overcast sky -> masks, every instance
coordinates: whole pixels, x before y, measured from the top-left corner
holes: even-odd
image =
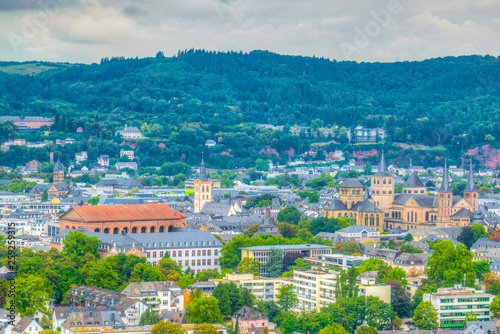
[[[172,57],[179,49],[236,50],[248,51],[259,49],[285,54],[323,57],[340,60],[373,61],[421,60],[435,57],[477,54],[500,55],[500,0],[267,0],[0,0],[0,61],[38,60],[91,63],[110,56],[140,57],[153,56],[160,50]]]

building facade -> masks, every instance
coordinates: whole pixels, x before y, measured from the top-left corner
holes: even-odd
[[[200,213],[207,202],[211,202],[213,198],[212,195],[212,188],[213,190],[212,180],[209,180],[206,173],[205,165],[203,159],[202,160],[200,171],[200,175],[199,179],[194,180],[194,213]]]

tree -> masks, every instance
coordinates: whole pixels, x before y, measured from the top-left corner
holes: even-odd
[[[466,282],[467,286],[474,286],[475,282],[476,274],[474,271],[472,261],[472,253],[463,245],[458,244],[456,247],[450,239],[433,243],[432,248],[434,251],[428,259],[425,271],[431,281],[441,281],[444,286],[449,287],[463,282],[464,274],[466,275]]]
[[[356,279],[358,275],[356,267],[352,266],[348,271],[342,270],[340,274],[337,278],[336,286],[335,291],[335,296],[337,300],[343,298],[350,298],[357,297],[359,292],[359,288],[356,284]]]
[[[488,289],[496,282],[500,282],[500,275],[495,272],[490,272],[485,274],[482,282],[483,284],[484,282],[486,290],[490,290]]]
[[[49,300],[49,294],[47,290],[48,284],[47,279],[34,275],[24,275],[15,277],[16,295],[8,294],[6,304],[10,308],[12,304],[14,304],[15,310],[21,314],[21,316],[32,316],[37,312],[49,316],[50,312],[47,307],[47,303]]]
[[[483,225],[476,223],[471,226],[471,229],[473,233],[473,238],[474,242],[481,238],[489,238],[490,236]]]
[[[182,329],[182,325],[178,323],[172,323],[168,321],[160,321],[153,326],[150,332],[152,334],[185,334],[186,330]]]
[[[191,301],[186,307],[186,313],[187,311],[189,321],[196,324],[206,323],[210,324],[214,323],[218,323],[222,321],[222,316],[219,307],[219,303],[216,297],[211,296],[209,297],[205,297],[197,298]]]
[[[349,241],[345,243],[338,242],[336,246],[335,247],[335,251],[338,253],[342,254],[351,255],[357,253],[363,254],[362,253],[362,251],[358,243],[354,242],[349,242]]]
[[[367,175],[371,175],[372,173],[372,165],[368,163],[367,163],[363,166],[364,174]]]
[[[378,332],[376,328],[369,326],[361,326],[356,330],[356,334],[377,334]]]
[[[169,258],[165,258],[160,259],[158,263],[159,267],[159,271],[169,280],[173,280],[175,281],[179,280],[182,273],[182,268],[177,263],[177,262]]]
[[[191,278],[191,276],[189,275],[184,275],[180,277],[180,278],[177,282],[177,283],[181,289],[185,289],[190,285],[196,283],[196,280]]]
[[[212,325],[208,324],[196,324],[194,329],[193,334],[218,334],[218,328]]]
[[[267,262],[264,265],[266,269],[267,275],[269,277],[278,277],[281,275],[283,267],[283,251],[279,249],[274,247],[275,248],[272,248],[269,254]]]
[[[371,259],[365,260],[359,265],[357,269],[359,274],[361,274],[367,271],[373,271],[388,270],[390,269],[389,265],[385,262],[383,260],[379,259],[369,258]]]
[[[336,323],[332,323],[319,331],[319,334],[348,334],[348,333],[345,328],[341,325]],[[370,333],[365,333],[368,334],[372,334]]]
[[[423,301],[423,297],[424,293],[436,293],[437,291],[437,286],[436,284],[428,285],[430,284],[425,284],[419,288],[416,292],[413,297],[413,305],[414,309]]]
[[[403,288],[406,289],[408,282],[406,278],[406,272],[400,267],[390,267],[390,269],[383,269],[378,272],[376,280],[380,283],[386,283],[388,280],[392,280],[400,282]]]
[[[472,310],[468,313],[467,314],[466,312],[465,321],[478,321],[478,320],[477,316],[473,310]]]
[[[212,294],[213,297],[217,298],[220,311],[221,314],[228,317],[232,315],[231,302],[229,295],[228,284],[224,283],[219,283],[214,290]]]
[[[252,237],[258,230],[258,226],[262,224],[258,223],[252,225],[242,232],[245,237]]]
[[[498,294],[491,303],[489,308],[490,308],[491,315],[492,319],[499,313],[500,313],[500,298]]]
[[[433,330],[438,328],[438,315],[437,311],[434,307],[431,302],[421,302],[417,307],[414,312],[413,320],[415,324],[419,329],[424,330]]]
[[[413,237],[411,233],[407,233],[404,240],[405,242],[409,242],[413,241]]]
[[[87,200],[87,204],[93,205],[97,205],[98,204],[100,199],[99,196],[95,196],[93,197],[92,197]]]
[[[48,191],[45,189],[42,194],[41,197],[41,202],[47,202],[48,200]]]
[[[63,296],[68,292],[71,286],[76,286],[81,285],[81,275],[79,271],[73,267],[71,266],[62,266],[57,270],[57,274],[61,277],[60,288],[60,294]]]
[[[160,319],[158,315],[149,308],[140,316],[139,326],[155,325],[160,322]]]
[[[391,285],[391,303],[395,311],[400,318],[406,318],[411,317],[413,310],[413,303],[409,294],[406,290],[402,287],[401,282],[393,280],[389,280],[385,283]]]
[[[292,206],[284,209],[279,212],[277,218],[279,222],[285,222],[290,224],[297,225],[300,220],[302,215],[299,210],[296,207]]]
[[[94,236],[92,237],[88,236],[81,232],[77,231],[70,231],[64,239],[63,244],[63,255],[69,256],[70,258],[74,256],[79,257],[83,257],[88,253],[92,254],[96,258],[100,258],[100,254],[98,252],[99,244],[100,242],[98,238]]]
[[[165,276],[155,267],[148,263],[139,263],[134,266],[134,268],[131,273],[130,282],[142,282],[161,281],[165,280]]]
[[[489,262],[482,260],[478,261],[474,261],[473,264],[473,268],[476,274],[476,276],[481,282],[486,274],[490,273],[490,266]]]
[[[256,299],[255,295],[252,294],[248,288],[240,288],[243,301],[243,303],[245,306],[253,308],[255,304],[256,300]]]
[[[463,243],[469,250],[470,248],[474,242],[474,233],[471,228],[471,226],[463,226],[461,232],[457,238],[457,241]]]
[[[120,280],[117,274],[113,270],[109,263],[102,261],[97,261],[86,264],[81,270],[83,281],[88,286],[102,287],[101,288],[113,290],[119,286]]]
[[[247,257],[240,261],[237,267],[237,269],[238,273],[243,274],[252,273],[250,274],[258,275],[259,273],[259,262],[256,261],[250,258]]]
[[[292,284],[286,284],[279,288],[279,292],[276,297],[278,298],[277,304],[281,307],[281,311],[286,312],[295,307],[298,302],[297,294],[296,294],[294,285]]]

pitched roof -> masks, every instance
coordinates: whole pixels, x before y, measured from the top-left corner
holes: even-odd
[[[60,160],[61,159],[58,159],[55,165],[53,170],[56,171],[64,171],[64,167]]]
[[[353,211],[362,212],[381,212],[381,210],[376,207],[373,203],[366,199],[363,201],[358,202],[351,207],[352,212]]]
[[[461,209],[451,216],[451,217],[458,218],[472,218],[473,214],[473,213],[468,210],[464,208],[461,208]]]
[[[12,329],[11,331],[13,332],[20,333],[24,333],[28,327],[34,320],[32,317],[24,316],[19,321]]]
[[[334,199],[329,205],[327,209],[328,210],[347,210],[347,206],[341,201],[337,199]]]
[[[359,181],[358,179],[354,178],[347,178],[340,184],[340,188],[363,188],[363,186]]]
[[[170,208],[167,204],[143,204],[139,205],[114,205],[92,206],[76,206],[61,216],[61,219],[65,219],[72,211],[76,212],[85,222],[106,222],[127,221],[150,220],[165,220],[186,218],[187,216]]]
[[[377,175],[387,176],[391,175],[387,170],[385,158],[383,149],[382,151],[381,158],[378,171],[376,174]]]
[[[246,306],[244,306],[238,311],[233,315],[233,317],[239,320],[247,321],[256,320],[267,319],[265,315],[264,314],[257,311],[253,308]]]
[[[407,188],[418,188],[425,187],[425,186],[419,177],[417,172],[415,171],[414,170],[408,179],[404,184],[404,187]]]
[[[365,230],[368,232],[377,232],[377,230],[373,229],[372,228],[360,225],[352,225],[354,226],[350,226],[337,231],[337,232],[346,233],[359,233]]]

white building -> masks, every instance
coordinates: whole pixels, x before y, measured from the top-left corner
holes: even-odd
[[[103,166],[108,167],[109,165],[109,159],[110,161],[109,155],[102,155],[98,157],[97,162],[100,166]]]
[[[127,150],[121,149],[120,152],[120,158],[124,156],[127,156],[129,160],[133,160],[135,156],[134,155],[134,151],[132,150]]]
[[[431,302],[438,312],[438,319],[439,327],[443,328],[462,327],[467,313],[472,311],[476,314],[478,321],[487,321],[491,319],[489,307],[495,296],[485,292],[471,288],[458,286],[454,288],[439,288],[436,293],[425,293],[422,301]]]
[[[121,293],[134,300],[142,300],[155,312],[161,314],[165,311],[172,311],[183,310],[184,306],[184,297],[182,289],[175,283],[171,281],[159,281],[157,282],[131,282]]]
[[[125,125],[125,129],[120,131],[115,132],[121,134],[121,135],[123,139],[139,139],[143,138],[141,131],[136,127],[127,127],[127,125]]]
[[[5,334],[37,334],[42,331],[43,331],[43,329],[34,318],[25,316],[25,317],[21,318],[14,326],[10,325],[5,329]]]
[[[75,160],[78,165],[79,163],[87,160],[88,159],[88,155],[86,151],[83,151],[79,153],[75,153]]]

